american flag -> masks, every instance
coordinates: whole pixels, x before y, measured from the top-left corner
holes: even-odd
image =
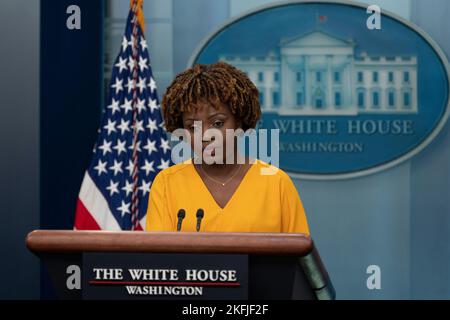
[[[120,52],[113,67],[107,106],[103,111],[99,135],[93,151],[93,158],[85,173],[77,203],[74,230],[141,230],[145,228],[145,219],[149,193],[152,182],[158,172],[170,166],[170,147],[164,129],[155,82],[150,64],[148,45],[145,39],[142,12],[142,0],[132,0],[129,14]]]

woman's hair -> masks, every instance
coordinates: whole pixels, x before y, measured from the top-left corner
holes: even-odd
[[[183,127],[182,117],[182,113],[187,111],[191,112],[199,100],[205,99],[212,104],[216,109],[220,102],[228,106],[244,131],[250,128],[254,128],[261,115],[258,90],[245,73],[234,67],[224,62],[216,62],[218,63],[208,65],[204,64],[198,64],[191,68],[177,75],[167,90],[162,100],[162,108],[166,129],[170,132]]]

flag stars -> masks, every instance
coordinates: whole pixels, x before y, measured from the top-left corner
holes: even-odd
[[[147,62],[148,59],[146,58],[144,59],[141,55],[139,58],[139,64],[138,62],[141,73],[142,72],[146,69],[148,69]],[[145,83],[144,81],[144,85],[145,87]]]
[[[148,107],[150,108],[151,112],[152,114],[153,112],[153,111],[158,109],[159,107],[156,99],[151,99],[150,97]]]
[[[114,183],[113,180],[110,180],[110,183],[108,187],[106,187],[107,191],[108,189],[110,193],[110,196],[113,196],[115,192],[116,193],[119,194],[118,188],[119,182]]]
[[[143,121],[145,120],[137,120],[134,126],[135,129],[137,134],[142,131],[142,132],[146,132],[145,131],[143,127]]]
[[[137,152],[141,152],[142,151],[140,145],[141,145],[141,141],[137,141],[136,146],[136,148]],[[133,150],[133,145],[132,143],[129,147],[130,150]]]
[[[160,146],[163,150],[164,154],[169,150],[170,150],[169,141],[164,139],[165,138],[161,138]]]
[[[113,153],[112,152],[111,147],[112,142],[105,141],[107,140],[105,138],[103,141],[103,144],[100,146],[98,148],[103,151],[103,156],[104,156],[109,152]]]
[[[125,116],[128,112],[128,111],[132,111],[132,100],[128,100],[126,97],[124,103],[119,107],[122,108],[124,111]]]
[[[116,111],[119,111],[120,113],[119,102],[120,101],[116,101],[113,97],[111,104],[107,106],[107,109],[111,109],[112,111],[112,115],[114,115]]]
[[[136,60],[131,57],[127,60],[129,60],[128,65],[130,71],[131,73],[134,69],[136,65]]]
[[[142,191],[142,195],[145,196],[146,196],[147,193],[149,193],[150,187],[152,183],[150,180],[147,184],[143,179],[141,186],[138,189]]]
[[[126,142],[124,139],[123,143],[120,139],[117,140],[117,144],[112,148],[116,150],[118,155],[120,156],[121,153],[124,152],[126,153],[126,148],[125,146]]]
[[[115,80],[115,84],[114,84],[111,86],[114,90],[115,88],[115,92],[116,96],[120,91],[123,91],[123,80],[119,80],[119,78],[116,78]]]
[[[153,78],[154,77],[150,77],[150,82],[149,80],[148,87],[150,88],[151,92],[152,94],[153,92],[156,88],[156,84]]]
[[[156,168],[162,170],[163,170],[169,167],[170,165],[170,161],[168,160],[161,159],[161,164]]]
[[[129,172],[130,177],[132,175],[134,166],[132,161],[130,160],[129,159],[129,163],[127,167],[126,166],[126,170],[130,171]]]
[[[116,208],[118,209],[117,210],[121,212],[121,217],[123,218],[126,213],[130,214],[130,208],[129,210],[130,204],[131,203],[125,203],[122,199],[121,204],[121,206]]]
[[[148,162],[148,160],[145,160],[145,165],[140,168],[144,170],[145,170],[147,176],[148,176],[150,172],[155,172],[154,167],[153,169],[154,163],[154,161]]]
[[[157,152],[156,143],[156,141],[152,141],[149,139],[147,139],[147,145],[146,145],[143,147],[146,151],[147,149],[148,155],[151,155],[152,151],[153,151]]]
[[[107,163],[106,161],[104,162],[100,161],[102,160],[100,158],[96,167],[93,168],[97,171],[98,176],[101,176],[102,173],[107,173],[106,167]]]
[[[145,89],[146,85],[145,83],[145,79],[144,79],[140,77],[139,76],[139,81],[136,85],[137,88],[139,88],[139,93],[142,93]]]
[[[126,62],[127,64],[127,59],[122,59],[121,55],[120,57],[119,55],[119,62],[114,65],[119,68],[119,73],[122,73],[123,70],[127,70]]]
[[[124,191],[125,191],[127,198],[129,194],[133,192],[133,184],[128,182],[126,179],[125,184],[124,188],[123,186],[122,189]]]
[[[171,165],[171,161],[167,155],[170,151],[170,142],[160,129],[164,125],[159,114],[161,106],[156,95],[157,86],[151,70],[151,60],[148,54],[149,46],[143,35],[133,37],[127,29],[127,34],[122,38],[121,51],[112,67],[112,76],[109,88],[111,95],[106,107],[102,110],[105,121],[99,127],[99,139],[94,147],[95,154],[93,163],[89,170],[104,194],[110,201],[109,205],[116,215],[120,215],[124,221],[130,218],[133,205],[130,196],[137,192],[139,197],[145,197],[149,195],[154,176],[159,170],[164,170]],[[141,152],[137,158],[137,152]]]
[[[141,39],[140,43],[142,51],[146,50],[148,47],[147,42],[142,36]]]
[[[145,100],[143,99],[138,98],[138,100],[136,104],[136,108],[137,108],[139,115],[143,110],[144,112],[146,108],[145,104]]]
[[[122,173],[123,173],[122,166],[122,162],[118,162],[117,160],[114,160],[114,165],[109,168],[110,170],[114,171],[114,176],[116,176],[119,172]]]
[[[148,128],[150,130],[150,134],[153,134],[153,131],[156,130],[157,130],[156,120],[153,120],[149,119],[149,122],[147,126],[145,127]]]
[[[108,120],[108,124],[106,126],[102,127],[107,130],[108,134],[108,137],[111,133],[112,132],[117,132],[115,127],[116,123],[116,121],[112,121],[109,119]]]
[[[124,36],[122,42],[122,51],[125,52],[128,47],[129,43],[130,44],[126,37],[127,36]]]
[[[124,86],[128,88],[128,94],[130,94],[135,87],[135,81],[129,77],[128,76],[128,80],[126,85]]]
[[[122,134],[123,136],[126,131],[130,131],[129,124],[129,120],[125,121],[124,119],[121,119],[121,124],[117,126],[118,130],[119,128],[121,132],[121,136]]]

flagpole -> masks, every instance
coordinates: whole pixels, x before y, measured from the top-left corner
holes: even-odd
[[[133,73],[132,77],[133,85],[133,104],[132,102],[133,110],[133,121],[132,125],[133,131],[133,150],[132,154],[133,170],[132,174],[133,188],[131,206],[131,214],[132,230],[136,230],[138,228],[139,220],[138,218],[139,214],[138,210],[139,206],[138,187],[138,152],[137,148],[138,134],[136,123],[137,123],[137,114],[138,114],[136,106],[137,102],[137,95],[138,67],[137,63],[138,57],[138,14],[138,0],[133,0],[133,4],[132,8],[133,14],[133,33],[132,51],[134,63]]]

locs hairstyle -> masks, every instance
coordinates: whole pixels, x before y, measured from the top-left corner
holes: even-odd
[[[246,74],[233,66],[223,62],[218,62],[210,65],[204,64],[197,64],[193,67],[177,75],[167,90],[162,100],[162,108],[166,129],[170,132],[183,127],[182,116],[182,112],[191,112],[195,107],[199,100],[205,99],[215,107],[221,102],[229,107],[236,120],[240,121],[243,131],[255,127],[261,115],[258,90]]]

